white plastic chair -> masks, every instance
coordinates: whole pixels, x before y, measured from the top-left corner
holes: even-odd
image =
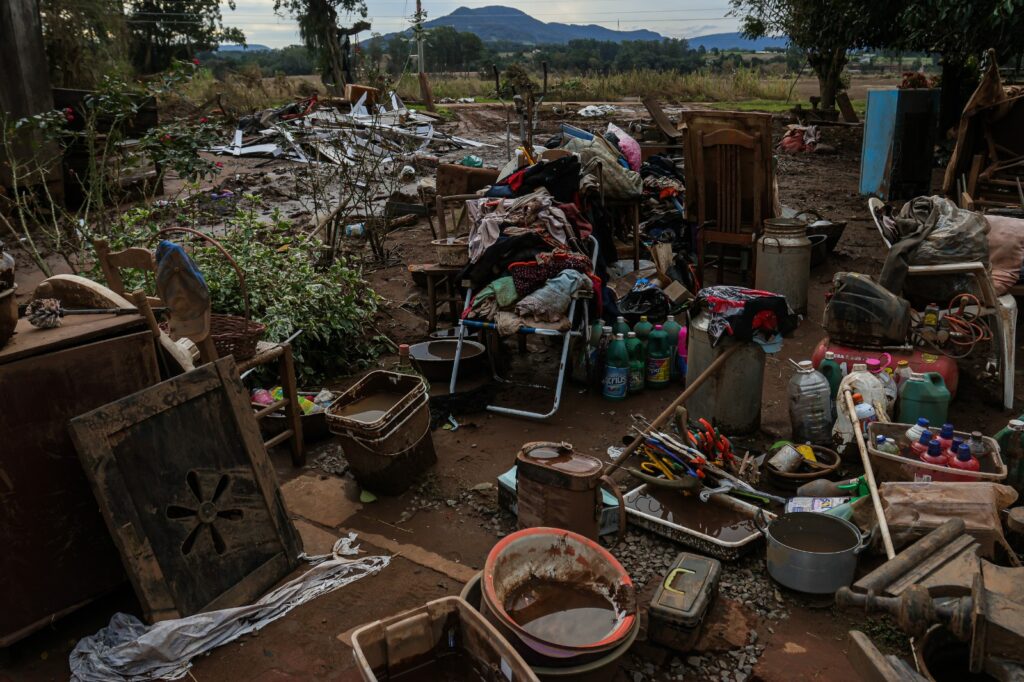
[[[983,305],[980,310],[976,310],[977,306],[967,306],[973,313],[995,317],[994,340],[997,349],[999,369],[1003,386],[1003,404],[1006,409],[1013,409],[1015,362],[1017,307],[1016,299],[1010,293],[1000,296],[996,295],[990,272],[982,262],[966,262],[950,264],[909,266],[908,276],[963,274],[973,276],[980,294],[979,298]],[[892,247],[888,232],[881,222],[885,206],[879,199],[873,197],[868,200],[868,207],[881,237],[888,249]],[[941,314],[947,314],[950,310],[943,310]]]

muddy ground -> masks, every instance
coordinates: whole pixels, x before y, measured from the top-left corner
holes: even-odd
[[[329,441],[315,447],[304,470],[293,469],[285,452],[272,453],[288,504],[310,554],[327,551],[341,531],[355,530],[366,553],[393,555],[391,565],[379,573],[310,602],[259,632],[196,660],[190,679],[198,681],[357,680],[349,636],[356,626],[444,595],[459,593],[467,577],[480,568],[494,541],[513,530],[513,518],[497,510],[494,478],[511,466],[518,447],[528,440],[568,440],[578,450],[606,460],[608,447],[621,442],[635,413],[651,418],[676,396],[677,390],[648,391],[623,403],[609,403],[581,387],[568,384],[557,416],[541,424],[479,411],[459,417],[460,429],[432,432],[439,464],[405,494],[360,505],[356,484],[317,465],[338,463],[338,445]],[[723,587],[699,651],[676,655],[641,645],[621,661],[618,680],[672,679],[782,682],[800,680],[857,680],[846,661],[848,629],[866,629],[891,651],[907,651],[906,640],[882,623],[835,611],[828,600],[808,599],[778,588],[766,575],[760,548],[746,559],[725,565]],[[782,204],[798,209],[814,208],[830,219],[849,221],[839,247],[826,264],[812,271],[809,314],[778,355],[769,357],[763,389],[762,435],[747,440],[761,448],[789,432],[785,394],[790,359],[806,359],[823,334],[820,322],[827,287],[834,271],[848,270],[878,274],[885,251],[857,191],[860,128],[826,128],[822,138],[836,153],[779,158],[778,181]],[[139,611],[127,584],[123,589],[86,607],[13,647],[0,677],[3,682],[68,679],[67,655],[77,640],[104,625],[115,610]],[[403,265],[372,272],[370,282],[388,303],[377,326],[395,342],[417,342],[426,332],[421,296]],[[994,433],[1010,417],[986,385],[962,375],[961,390],[950,411],[961,428]],[[644,532],[634,530],[614,551],[641,585],[664,569],[680,548]],[[456,134],[496,143],[503,142],[504,113],[494,106],[457,107]],[[406,264],[431,261],[430,230],[423,222],[392,234],[390,244]],[[524,355],[514,354],[511,362],[541,380],[554,379],[555,347],[531,341]],[[550,396],[530,390],[500,390],[495,398],[501,403],[540,406]],[[490,164],[502,160],[505,150],[498,147],[483,154]],[[620,123],[641,113],[621,111],[615,117]],[[878,563],[877,557],[861,561],[861,570]],[[394,358],[382,358],[381,366],[391,366]]]

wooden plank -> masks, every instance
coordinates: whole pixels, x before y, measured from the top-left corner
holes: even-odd
[[[136,314],[119,315],[76,315],[65,317],[61,326],[54,329],[39,329],[34,327],[24,318],[18,321],[14,335],[5,347],[0,350],[0,365],[20,359],[77,345],[89,340],[112,335],[119,332],[127,332],[147,327],[144,318]]]
[[[222,359],[85,414],[71,422],[72,434],[110,530],[115,539],[147,618],[154,620],[184,616],[210,609],[243,604],[265,591],[297,565],[301,543],[288,518],[245,391],[232,358]]]
[[[859,119],[852,105],[849,95],[845,92],[841,92],[836,97],[836,102],[840,111],[843,121],[852,124],[859,124]]]

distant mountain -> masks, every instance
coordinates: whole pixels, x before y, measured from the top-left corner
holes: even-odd
[[[515,8],[504,6],[487,6],[476,8],[461,7],[447,15],[425,22],[425,28],[448,26],[462,32],[472,32],[486,42],[497,41],[508,41],[531,45],[548,44],[563,44],[575,39],[590,39],[615,42],[634,41],[661,41],[663,36],[655,32],[647,30],[618,31],[591,24],[587,25],[542,22]]]
[[[220,44],[216,51],[223,52],[261,52],[272,51],[270,47],[265,45],[259,44],[240,45],[234,44]]]
[[[714,48],[724,51],[729,50],[761,51],[767,48],[785,48],[789,41],[787,37],[767,37],[755,39],[746,39],[741,33],[719,33],[695,37],[687,39],[690,48],[697,49],[702,46],[709,51]]]

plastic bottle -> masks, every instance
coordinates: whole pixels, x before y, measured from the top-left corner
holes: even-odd
[[[607,354],[607,350],[613,339],[612,326],[604,326],[596,349],[592,367],[592,373],[593,385],[595,389],[603,392],[603,388],[605,375],[605,366]]]
[[[979,431],[973,431],[970,435],[968,442],[971,454],[980,460],[986,453],[986,446],[983,439],[983,434]]]
[[[1013,487],[1020,493],[1024,493],[1024,420],[1014,419],[1009,421],[1007,426],[998,432],[994,437],[998,444],[1002,458],[1007,468],[1007,476],[1005,483]]]
[[[802,361],[797,364],[797,370],[788,384],[789,410],[793,440],[800,443],[807,442],[823,444],[832,442],[832,401],[830,397],[830,387],[827,379],[819,372],[814,369],[811,361]]]
[[[688,336],[688,327],[682,326],[678,336],[678,353],[676,362],[680,378],[685,382],[687,372],[688,352],[687,348]]]
[[[910,427],[905,433],[907,439],[910,444],[915,443],[920,439],[921,433],[929,428],[929,419],[920,416],[916,421],[916,424]]]
[[[648,338],[653,329],[653,325],[648,320],[647,316],[641,316],[639,321],[635,326],[633,330],[637,335],[643,344],[645,349],[647,348]]]
[[[649,335],[647,345],[646,385],[651,388],[660,388],[669,385],[671,378],[670,367],[674,352],[669,342],[668,337],[662,325],[656,325]],[[647,318],[641,318],[642,321]]]
[[[947,421],[948,408],[951,397],[949,392],[941,375],[935,372],[931,372],[926,374],[912,373],[907,381],[900,386],[899,395],[899,401],[898,422],[907,423],[920,417],[927,417],[932,424],[941,424]]]
[[[893,439],[880,434],[881,435],[876,436],[875,445],[875,450],[891,454],[898,455],[899,451],[898,447]]]
[[[625,338],[625,335],[631,330],[627,322],[623,316],[618,316],[612,328],[612,334],[622,334]]]
[[[895,404],[898,394],[898,388],[891,376],[882,369],[882,365],[880,360],[876,358],[867,358],[865,362],[868,371],[876,377],[882,386],[886,399],[886,406],[890,411]]]
[[[969,444],[961,443],[955,457],[949,458],[948,463],[949,467],[956,470],[974,472],[980,471],[981,466],[979,460],[971,454]],[[956,481],[971,481],[976,480],[975,477],[965,476],[959,476],[955,477],[950,477],[949,480]]]
[[[943,424],[937,437],[941,444],[944,451],[949,449],[954,436],[954,425],[948,422]]]
[[[629,357],[622,334],[616,334],[614,338],[609,345],[606,353],[602,394],[606,400],[619,401],[626,399],[628,389],[629,363]]]
[[[948,463],[948,458],[942,451],[941,444],[938,440],[933,438],[928,444],[927,451],[920,455],[919,459],[923,462],[930,464],[941,466],[946,466]]]
[[[924,429],[918,439],[918,440],[911,443],[910,448],[909,456],[920,459],[922,455],[927,453],[929,444],[933,439],[930,430]]]
[[[628,384],[628,393],[632,394],[641,392],[643,390],[645,383],[646,364],[642,344],[633,331],[627,333],[626,346],[630,366]]]
[[[949,447],[942,452],[947,456],[947,460],[951,459],[956,456],[959,451],[959,446],[965,442],[959,436],[954,436],[951,440]]]
[[[829,383],[831,400],[835,403],[838,393],[839,385],[844,375],[842,368],[836,360],[833,352],[827,351],[823,359],[819,364],[817,371],[823,375]]]
[[[907,380],[912,373],[912,371],[907,360],[899,360],[894,374],[894,379],[898,386],[902,386],[903,382]]]
[[[675,360],[679,335],[682,329],[681,325],[675,320],[674,316],[668,315],[662,326],[665,332],[671,352],[670,357],[670,376],[673,381],[678,380],[680,374],[678,364]]]
[[[866,438],[868,437],[868,425],[873,422],[877,421],[877,415],[873,406],[864,401],[861,394],[857,393],[852,395],[855,405],[856,415],[859,423],[859,427]]]

